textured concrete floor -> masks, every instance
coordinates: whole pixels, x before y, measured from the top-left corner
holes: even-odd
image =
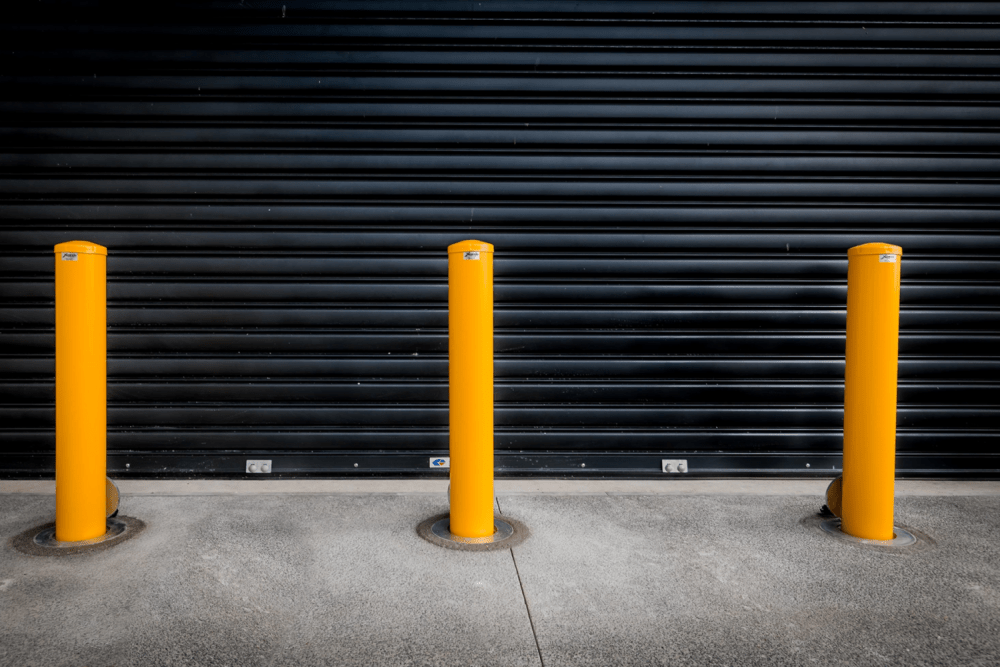
[[[467,553],[444,550],[422,541],[414,531],[419,520],[447,509],[442,494],[355,494],[167,496],[125,496],[121,512],[147,521],[148,529],[136,538],[104,552],[65,558],[31,557],[12,550],[8,540],[17,533],[53,519],[52,495],[0,494],[0,665],[146,665],[583,665],[997,665],[1000,654],[1000,496],[910,496],[897,499],[897,522],[929,534],[937,544],[889,554],[842,542],[820,532],[812,518],[822,497],[789,495],[501,494],[499,510],[531,527],[529,540],[512,551]]]

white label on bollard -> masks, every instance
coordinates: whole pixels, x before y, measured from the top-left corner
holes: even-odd
[[[60,254],[63,261],[77,261],[78,257],[77,253],[64,252]]]
[[[463,253],[463,260],[480,260],[480,251],[468,251]]]
[[[431,457],[429,461],[429,468],[450,468],[450,457]]]
[[[895,263],[896,259],[896,255],[892,254],[881,254],[879,258],[880,263]]]

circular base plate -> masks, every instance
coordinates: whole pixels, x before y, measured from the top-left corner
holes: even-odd
[[[911,533],[897,526],[893,527],[895,537],[891,540],[874,540],[855,537],[841,531],[841,518],[833,518],[821,522],[820,527],[826,532],[836,536],[841,539],[858,544],[873,546],[888,547],[898,548],[912,545],[917,542],[917,538]]]
[[[489,544],[502,541],[512,536],[514,531],[512,526],[504,521],[495,517],[494,522],[495,533],[489,536],[473,538],[467,538],[450,533],[450,522],[448,518],[440,519],[431,526],[431,532],[438,537],[444,539],[463,544]]]
[[[101,551],[132,538],[140,533],[145,527],[145,523],[135,518],[121,516],[107,519],[107,531],[99,537],[87,540],[68,542],[55,539],[55,524],[51,523],[25,531],[12,540],[13,547],[26,554],[44,556],[66,556]]]
[[[448,514],[443,514],[427,519],[417,527],[418,534],[426,540],[436,545],[455,550],[478,551],[486,551],[510,548],[523,542],[528,532],[526,527],[518,521],[505,517],[494,517],[495,534],[479,538],[467,538],[455,535],[450,532],[450,518]]]

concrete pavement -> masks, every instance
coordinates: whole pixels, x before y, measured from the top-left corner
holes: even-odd
[[[106,552],[62,558],[29,557],[10,548],[15,534],[52,520],[55,500],[49,492],[2,483],[0,523],[0,665],[32,665],[528,665],[996,665],[1000,660],[1000,497],[997,483],[942,482],[898,488],[897,523],[925,532],[934,542],[890,554],[839,541],[819,531],[815,518],[826,482],[758,483],[745,482],[741,493],[692,485],[686,493],[636,490],[639,485],[533,481],[498,489],[498,510],[529,525],[531,536],[513,550],[471,553],[444,550],[421,540],[414,529],[422,519],[447,509],[442,487],[379,494],[317,489],[249,494],[246,483],[205,489],[123,487],[122,513],[147,522],[145,533]]]

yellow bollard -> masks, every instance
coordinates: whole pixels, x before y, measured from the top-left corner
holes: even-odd
[[[458,537],[479,538],[491,536],[495,533],[493,504],[494,432],[493,395],[493,245],[473,240],[454,244],[448,247],[449,259],[449,374],[451,483],[450,490],[450,532]]]
[[[107,248],[81,240],[55,245],[56,319],[56,540],[72,542],[98,538],[106,532],[106,267]]]
[[[841,531],[858,538],[885,541],[893,539],[895,455],[901,247],[882,243],[869,243],[849,249],[844,424],[844,442]]]

